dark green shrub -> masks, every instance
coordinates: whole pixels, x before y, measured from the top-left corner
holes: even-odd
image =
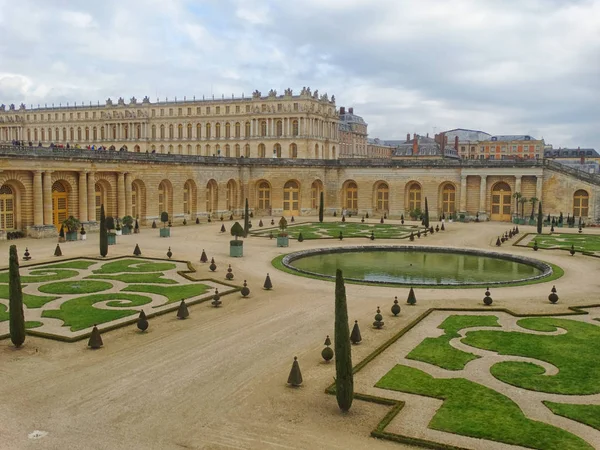
[[[8,288],[9,292],[9,329],[11,341],[15,347],[19,347],[25,342],[25,321],[23,307],[23,296],[19,268],[17,249],[15,245],[11,245],[9,251],[9,284]]]
[[[336,274],[335,299],[335,319],[334,342],[336,358],[336,375],[335,382],[337,403],[340,409],[345,412],[349,411],[351,407],[353,399],[353,377],[350,341],[351,337],[349,331],[346,295],[344,282],[341,270],[337,269]]]

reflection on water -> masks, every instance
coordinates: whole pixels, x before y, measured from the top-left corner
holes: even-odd
[[[453,253],[440,253],[416,251],[363,251],[312,255],[294,261],[290,264],[299,269],[321,274],[335,276],[336,269],[343,269],[344,277],[368,281],[425,284],[485,283],[490,282],[510,281],[540,275],[542,271],[526,264],[488,257]]]

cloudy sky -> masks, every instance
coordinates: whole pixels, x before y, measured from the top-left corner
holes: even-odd
[[[0,0],[0,103],[33,104],[102,101],[109,97],[174,98],[249,94],[256,88],[264,93],[291,87],[297,93],[304,85],[336,96],[337,106],[350,106],[369,123],[369,136],[392,139],[405,137],[407,133],[432,133],[457,127],[483,130],[493,134],[530,134],[556,146],[600,148],[600,0],[290,0],[102,0]]]

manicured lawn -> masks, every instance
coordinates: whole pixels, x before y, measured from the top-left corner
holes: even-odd
[[[101,268],[93,271],[96,274],[112,274],[124,272],[159,272],[171,270],[176,268],[176,264],[167,262],[149,262],[137,259],[125,259],[104,264]]]
[[[0,322],[9,320],[9,314],[7,306],[1,303],[0,304]],[[26,329],[39,327],[42,326],[42,323],[37,321],[26,321],[25,323],[25,327]]]
[[[164,304],[168,304],[195,297],[203,294],[208,291],[209,287],[203,284],[185,284],[187,285],[170,286],[170,287],[154,285],[138,285],[126,287],[123,291],[148,293],[157,294],[167,297],[167,302]],[[161,306],[165,306],[162,304],[155,307]]]
[[[84,270],[97,263],[99,261],[77,260],[72,260],[72,261],[44,266],[44,269],[53,268],[76,269],[80,269]]]
[[[77,276],[78,272],[74,270],[60,269],[48,269],[44,268],[29,271],[29,275],[23,275],[24,270],[21,271],[21,283],[35,283],[61,280]],[[8,283],[8,271],[0,273],[0,283]]]
[[[375,384],[380,388],[437,398],[444,401],[429,424],[430,428],[437,430],[543,450],[574,450],[590,449],[594,448],[578,437],[562,429],[540,422],[529,419],[524,415],[519,406],[507,397],[491,389],[465,379],[437,379],[417,369],[401,365],[397,365]]]
[[[39,308],[49,302],[58,298],[57,296],[40,296],[23,293],[23,303],[29,308]],[[7,284],[0,284],[0,298],[9,299],[9,292]],[[25,287],[25,285],[22,286]]]
[[[299,234],[302,233],[304,239],[338,238],[341,230],[344,238],[357,237],[369,238],[373,231],[376,239],[384,239],[405,238],[409,236],[411,231],[416,233],[417,227],[388,224],[373,223],[369,224],[345,222],[339,222],[313,223],[288,226],[287,231],[290,238],[297,239]],[[276,227],[259,230],[252,231],[252,235],[264,237],[267,236],[272,232],[275,237],[279,231]]]
[[[139,273],[131,274],[109,275],[91,275],[86,277],[86,279],[103,279],[120,281],[128,284],[143,283],[172,284],[177,284],[177,281],[169,278],[162,278],[163,274],[164,273],[159,272],[155,273]]]
[[[50,283],[39,286],[38,290],[43,293],[67,295],[76,294],[92,293],[104,291],[112,288],[112,284],[104,281],[80,280],[73,281],[69,281]]]
[[[461,335],[457,332],[465,328],[482,326],[499,327],[497,316],[492,316],[482,315],[478,316],[468,315],[453,315],[446,318],[438,328],[445,330],[445,334],[441,336],[433,338],[426,338],[406,356],[406,358],[425,362],[449,370],[462,370],[469,361],[479,358],[479,356],[456,349],[450,345],[450,340]]]
[[[586,235],[584,231],[584,234],[568,233],[564,233],[548,235],[535,235],[527,245],[529,247],[534,247],[534,241],[537,241],[538,247],[544,249],[570,249],[572,244],[577,251],[586,251],[591,252],[600,251],[600,235]]]
[[[95,308],[94,303],[110,301],[107,306],[128,308],[141,306],[151,302],[151,298],[141,295],[118,293],[110,293],[85,296],[72,299],[62,303],[59,310],[46,310],[42,312],[42,317],[47,317],[60,319],[64,322],[64,326],[69,326],[72,331],[76,331],[90,327],[94,325],[112,321],[138,313],[140,311],[133,309],[112,310]]]
[[[576,421],[585,424],[598,430],[600,430],[600,405],[589,405],[567,404],[544,401],[544,405],[548,407],[553,413]]]
[[[550,376],[544,375],[544,369],[537,365],[529,363],[512,361],[497,363],[491,367],[491,373],[500,380],[509,384],[530,390],[560,394],[586,395],[600,393],[600,355],[597,350],[600,346],[600,326],[568,319],[556,318],[526,318],[518,321],[518,325],[526,329],[549,332],[559,328],[567,330],[567,334],[555,335],[540,335],[512,332],[485,330],[468,332],[461,342],[479,348],[494,351],[504,355],[523,356],[541,360],[556,366],[559,370],[558,374]]]

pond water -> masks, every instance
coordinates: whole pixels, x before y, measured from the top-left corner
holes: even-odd
[[[490,284],[510,282],[540,276],[545,271],[531,264],[503,259],[497,257],[455,252],[425,250],[422,248],[417,250],[400,249],[377,251],[366,249],[329,253],[319,253],[299,257],[288,262],[289,267],[312,273],[329,276],[335,276],[336,269],[341,269],[345,278],[370,282],[393,283],[421,285],[426,284]]]

